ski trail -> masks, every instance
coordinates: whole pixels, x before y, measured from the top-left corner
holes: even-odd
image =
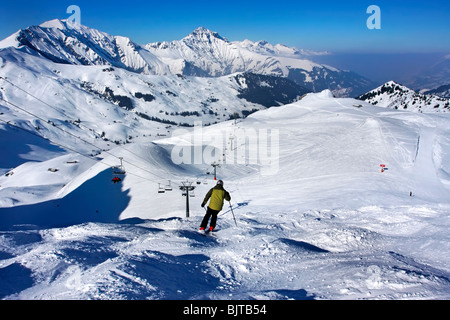
[[[372,126],[377,127],[379,136],[384,149],[387,152],[384,154],[380,154],[380,164],[381,162],[385,163],[391,160],[397,163],[402,163],[403,159],[399,158],[401,157],[395,153],[387,151],[393,149],[388,145],[390,144],[401,147],[401,144],[395,136],[387,126],[381,120],[379,115],[368,112],[363,108],[359,108],[358,111],[362,112],[368,116],[368,118],[364,118],[364,124],[370,124],[372,121]],[[334,102],[344,109],[348,110],[351,108],[345,105],[339,101],[339,99],[334,98]],[[389,156],[393,159],[388,159]],[[407,153],[407,150],[404,151]]]
[[[384,148],[388,154],[384,155],[385,159],[380,154],[380,161],[385,162],[393,162],[390,164],[392,167],[393,163],[403,166],[409,166],[410,162],[414,163],[417,157],[418,147],[417,147],[415,156],[410,156],[411,152],[408,148],[404,147],[402,143],[397,136],[393,133],[391,129],[395,129],[398,123],[391,123],[388,121],[391,115],[386,117],[383,112],[379,113],[371,113],[361,108],[357,110],[367,115],[369,117],[364,119],[364,124],[371,120],[375,121],[379,131],[379,135]],[[334,102],[347,110],[351,108],[345,105],[335,98]],[[393,150],[393,146],[396,152],[389,152],[389,150]],[[389,123],[392,126],[389,129]],[[390,156],[390,159],[386,158]],[[420,141],[420,135],[419,138]]]
[[[433,156],[435,143],[436,143],[436,131],[433,127],[424,127],[421,129],[418,141],[417,154],[414,169],[415,193],[421,196],[426,196],[436,200],[441,199],[445,199],[448,195],[438,175],[437,169],[435,165]]]

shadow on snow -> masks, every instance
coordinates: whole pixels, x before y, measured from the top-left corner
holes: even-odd
[[[90,222],[113,223],[119,222],[120,215],[128,205],[130,201],[128,194],[128,190],[124,191],[121,190],[122,184],[114,184],[111,182],[112,176],[112,170],[110,169],[100,173],[63,198],[42,203],[30,205],[8,208],[0,208],[0,230],[10,230],[22,226],[30,225],[34,228],[44,228],[63,227]]]

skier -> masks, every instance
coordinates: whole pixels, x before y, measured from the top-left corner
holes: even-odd
[[[217,217],[219,213],[222,209],[224,204],[224,200],[231,201],[231,197],[229,193],[223,188],[224,182],[221,180],[219,180],[216,186],[209,191],[206,195],[204,200],[201,206],[204,208],[209,199],[211,199],[205,216],[201,224],[200,231],[204,231],[207,227],[210,218],[211,218],[211,222],[209,231],[211,232],[216,228]]]

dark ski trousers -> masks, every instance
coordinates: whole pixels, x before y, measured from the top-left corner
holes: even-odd
[[[211,218],[211,222],[210,227],[213,227],[211,228],[215,229],[217,221],[217,217],[220,211],[212,210],[212,209],[208,207],[206,214],[201,224],[201,228],[202,228],[206,229],[210,218]]]

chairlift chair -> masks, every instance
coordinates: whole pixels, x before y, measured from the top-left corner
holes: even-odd
[[[165,193],[165,189],[161,187],[161,184],[159,184],[158,194],[164,194]]]
[[[114,167],[113,170],[114,175],[125,175],[126,173],[125,169],[120,167]]]
[[[169,179],[169,184],[165,187],[165,191],[173,191],[173,189],[171,185],[171,181]]]

